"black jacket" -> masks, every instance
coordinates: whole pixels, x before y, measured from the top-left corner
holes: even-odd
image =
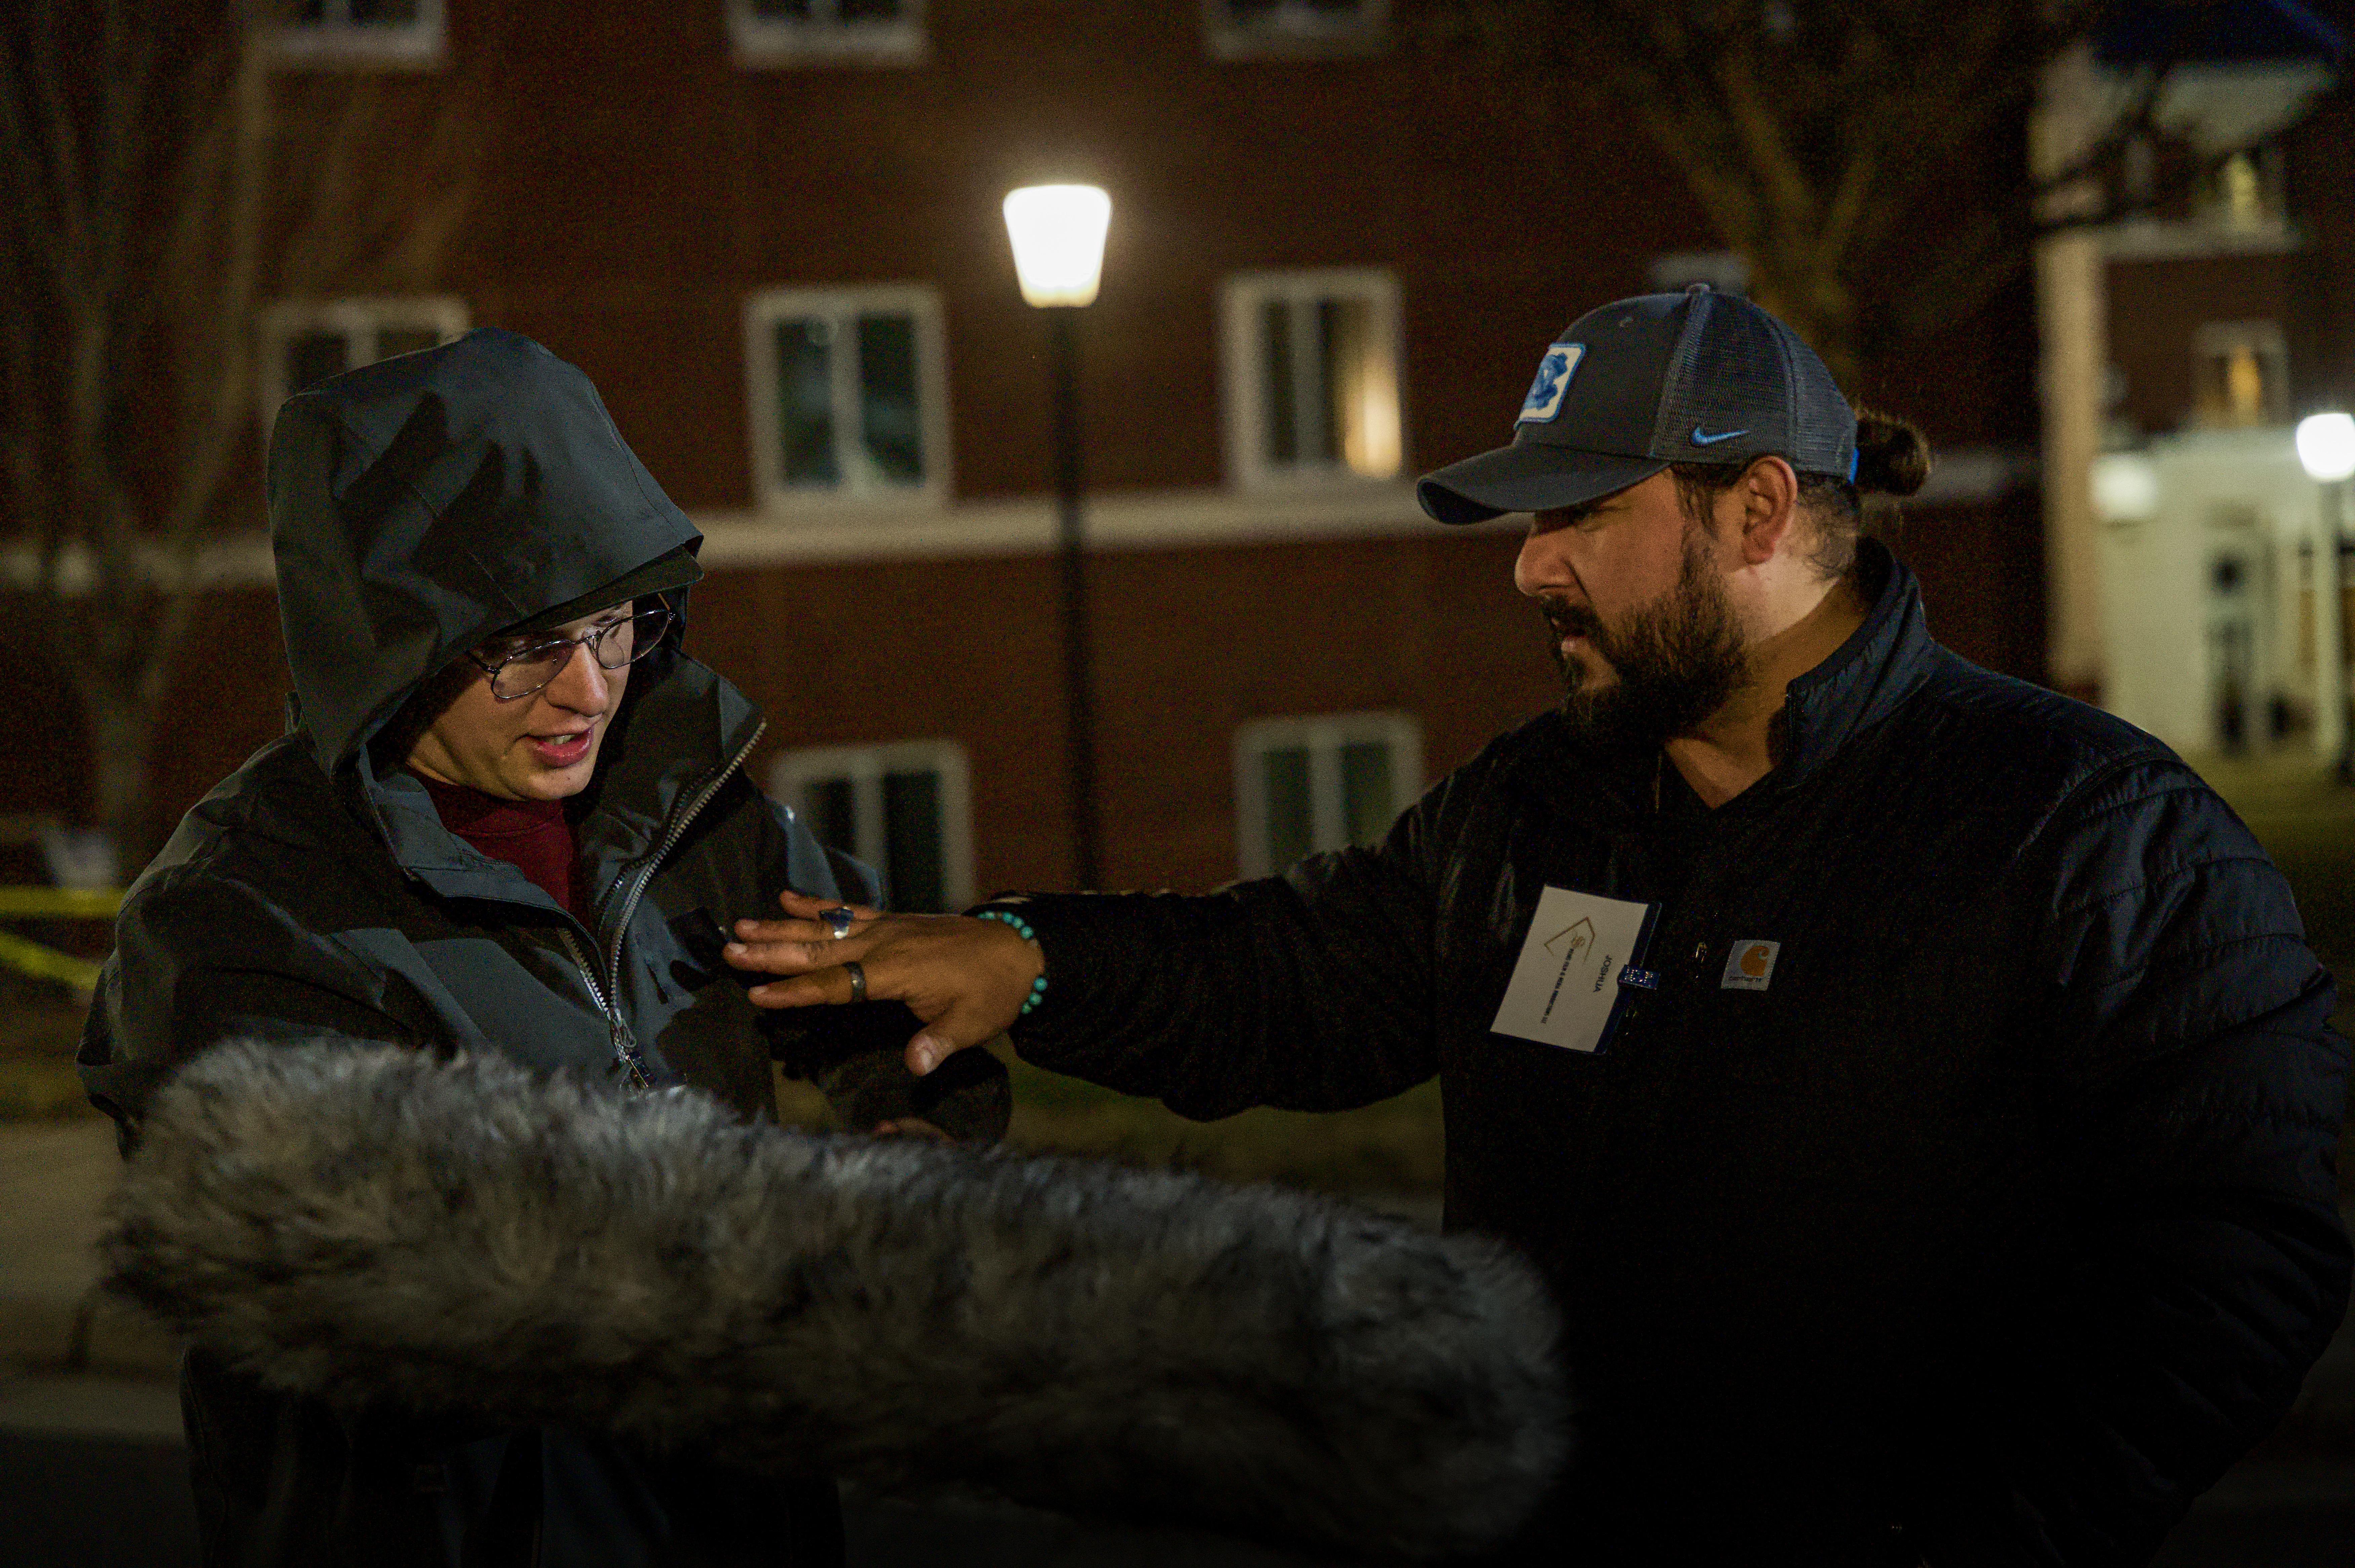
[[[772,912],[782,889],[866,901],[878,891],[865,867],[830,852],[742,776],[762,720],[738,691],[671,642],[634,667],[589,790],[571,803],[591,917],[576,921],[511,864],[485,855],[444,828],[421,784],[370,744],[419,685],[493,631],[576,599],[699,537],[623,443],[585,378],[526,338],[488,331],[336,378],[289,401],[273,433],[269,478],[281,608],[301,721],[199,803],[128,893],[80,1055],[85,1085],[132,1141],[155,1086],[197,1052],[224,1038],[385,1040],[439,1052],[489,1051],[623,1091],[633,1052],[655,1086],[688,1083],[750,1115],[773,1113],[773,1057],[821,1081],[854,1126],[916,1111],[971,1135],[1002,1132],[1007,1099],[992,1061],[940,1094],[918,1087],[898,1061],[912,1020],[897,1007],[814,1026],[754,1008],[719,952],[733,918]],[[566,1432],[485,1433],[457,1420],[276,1397],[218,1364],[191,1356],[183,1391],[209,1560],[241,1563],[802,1563],[839,1553],[832,1487],[743,1480],[706,1458],[654,1459]]]
[[[1668,811],[1660,757],[1591,753],[1550,714],[1502,738],[1432,789],[1375,848],[1345,850],[1207,896],[1036,897],[1028,911],[1046,953],[1049,993],[1015,1037],[1026,1058],[1211,1117],[1258,1104],[1325,1110],[1364,1104],[1438,1073],[1444,1093],[1447,1224],[1510,1238],[1549,1272],[1568,1317],[1567,1360],[1582,1401],[1582,1456],[1540,1541],[1588,1562],[2102,1563],[2143,1562],[2196,1495],[2280,1419],[2345,1309],[2350,1259],[2333,1172],[2349,1056],[2327,1024],[2334,997],[2278,873],[2231,811],[2159,742],[2096,710],[1966,664],[1930,640],[1911,574],[1869,547],[1870,619],[1832,658],[1791,687],[1778,766],[1721,810]],[[1581,1055],[1488,1029],[1546,885],[1664,904],[1646,962],[1663,976],[1601,1055]],[[1779,942],[1767,989],[1722,986],[1729,944]]]

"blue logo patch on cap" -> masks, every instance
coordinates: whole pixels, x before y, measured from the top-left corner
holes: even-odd
[[[1584,346],[1576,342],[1553,345],[1542,358],[1535,379],[1516,422],[1550,421],[1559,416],[1571,379],[1583,356]]]

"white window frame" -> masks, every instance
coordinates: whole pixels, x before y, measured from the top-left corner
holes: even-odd
[[[465,334],[471,325],[467,302],[456,295],[356,297],[321,301],[283,301],[266,306],[261,313],[256,386],[261,428],[267,435],[279,408],[292,392],[286,384],[286,350],[295,336],[310,332],[337,331],[349,337],[372,336],[382,329],[431,326],[441,333],[445,343]],[[354,355],[348,360],[349,368],[375,361]]]
[[[751,442],[756,507],[775,514],[807,508],[890,506],[941,507],[952,494],[945,342],[940,293],[929,283],[893,283],[838,287],[788,287],[761,291],[748,297],[745,312],[745,342]],[[858,390],[855,353],[836,353],[832,364],[837,464],[844,481],[833,487],[786,485],[776,439],[779,417],[778,368],[773,326],[783,320],[823,315],[833,322],[838,339],[854,342],[857,315],[883,311],[905,312],[914,318],[919,422],[925,456],[925,478],[915,485],[893,484],[869,473],[858,444],[857,420],[842,417]]]
[[[779,755],[770,769],[770,794],[806,822],[804,789],[812,781],[848,778],[852,784],[856,846],[837,846],[888,876],[888,859],[884,853],[882,780],[888,773],[932,770],[940,779],[941,836],[943,903],[953,912],[975,902],[969,763],[963,745],[954,739],[925,739],[878,743],[826,745],[791,749]]]
[[[350,20],[350,0],[325,0],[323,20],[315,22],[280,20],[270,33],[272,53],[280,63],[293,66],[338,66],[425,69],[438,68],[444,57],[446,42],[445,0],[419,0],[417,18],[406,24],[362,24]]]
[[[2192,338],[2193,406],[2187,411],[2194,424],[2206,420],[2198,401],[2209,362],[2245,347],[2260,360],[2273,400],[2258,421],[2260,427],[2286,422],[2291,393],[2286,336],[2278,322],[2270,319],[2201,323],[2194,328]]]
[[[1370,741],[1383,743],[1391,752],[1393,787],[1401,812],[1421,795],[1423,786],[1420,722],[1413,714],[1399,711],[1367,711],[1343,714],[1272,718],[1248,721],[1235,731],[1233,755],[1236,791],[1239,874],[1245,879],[1269,876],[1284,868],[1271,863],[1264,756],[1276,749],[1304,749],[1308,752],[1313,843],[1317,852],[1347,844],[1339,767],[1342,746]]]
[[[1357,15],[1339,26],[1320,17],[1305,5],[1294,9],[1279,5],[1279,12],[1296,17],[1297,27],[1254,27],[1236,23],[1225,0],[1202,0],[1205,31],[1209,55],[1220,60],[1317,58],[1375,53],[1388,45],[1390,0],[1359,0]]]
[[[746,69],[839,64],[915,65],[928,59],[923,0],[902,0],[902,16],[890,22],[843,21],[838,16],[838,0],[813,0],[814,17],[805,21],[756,16],[751,0],[727,0],[727,22],[736,64]]]
[[[1220,325],[1227,470],[1232,484],[1245,490],[1316,490],[1393,484],[1410,470],[1406,444],[1406,396],[1399,284],[1395,273],[1382,267],[1250,271],[1230,275],[1221,284]],[[1389,359],[1395,394],[1397,461],[1390,475],[1359,475],[1345,463],[1275,464],[1261,450],[1265,411],[1259,336],[1262,307],[1277,300],[1295,304],[1340,296],[1359,297],[1371,304],[1372,347]]]

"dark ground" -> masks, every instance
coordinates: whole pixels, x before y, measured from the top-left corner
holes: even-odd
[[[197,1568],[198,1562],[184,1451],[177,1444],[0,1435],[0,1568]],[[1167,1568],[1212,1563],[1240,1568],[1310,1568],[1310,1560],[1218,1539],[1140,1535],[1081,1526],[1046,1515],[968,1515],[853,1499],[847,1506],[853,1568],[955,1563],[963,1568]],[[2275,1486],[2222,1489],[2203,1500],[2157,1558],[2158,1568],[2345,1568],[2355,1560],[2355,1484],[2344,1469],[2325,1474],[2283,1476]]]

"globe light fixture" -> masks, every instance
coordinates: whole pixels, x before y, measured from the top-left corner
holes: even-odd
[[[2355,417],[2344,412],[2324,412],[2307,417],[2296,427],[2295,444],[2299,460],[2308,476],[2319,483],[2336,483],[2355,475]]]
[[[2355,710],[2350,710],[2342,596],[2346,564],[2343,531],[2349,478],[2355,474],[2355,418],[2345,412],[2323,412],[2301,420],[2295,432],[2295,447],[2303,469],[2319,486],[2313,597],[2316,644],[2327,652],[2318,665],[2318,739],[2337,741],[2337,775],[2341,784],[2355,784]]]
[[[1023,298],[1033,307],[1082,307],[1097,298],[1111,208],[1109,195],[1099,187],[1083,185],[1045,185],[1015,189],[1005,197],[1003,208]]]
[[[2156,515],[2160,498],[2158,476],[2149,460],[2136,453],[2115,453],[2095,459],[2092,474],[2092,485],[2095,510],[2104,521],[2124,523],[2145,522]]]

